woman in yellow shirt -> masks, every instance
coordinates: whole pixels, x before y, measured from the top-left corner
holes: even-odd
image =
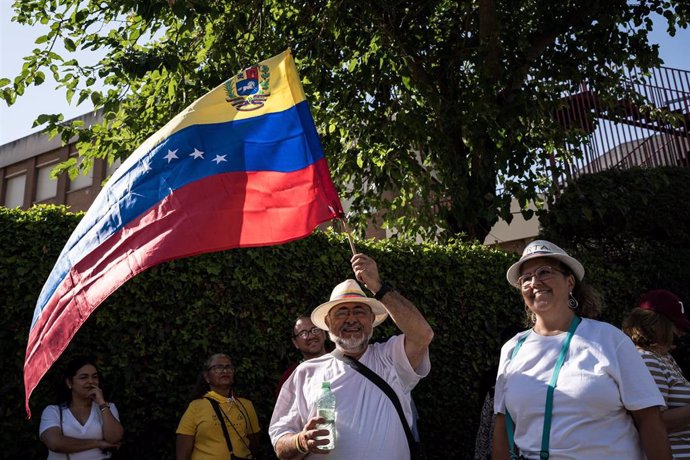
[[[182,417],[177,429],[176,452],[176,460],[202,460],[253,459],[257,458],[259,435],[258,419],[252,403],[246,399],[236,397],[233,392],[234,376],[234,368],[230,357],[225,354],[213,354],[205,363],[194,391],[192,400]]]

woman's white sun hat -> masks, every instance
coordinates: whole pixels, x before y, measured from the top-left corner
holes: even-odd
[[[316,307],[311,314],[311,320],[314,325],[323,330],[330,330],[325,322],[325,318],[333,307],[345,303],[356,303],[366,305],[370,307],[375,316],[373,326],[377,326],[387,318],[388,313],[383,304],[376,299],[367,297],[356,280],[352,279],[348,279],[334,287],[329,301]]]
[[[546,240],[535,240],[528,244],[524,250],[520,259],[509,268],[506,274],[506,278],[511,285],[516,286],[520,275],[520,268],[523,263],[531,259],[538,258],[554,258],[569,268],[575,276],[578,281],[582,281],[585,271],[581,263],[574,258],[570,256],[562,249],[556,245]]]

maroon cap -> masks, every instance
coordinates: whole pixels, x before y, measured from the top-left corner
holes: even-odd
[[[665,316],[671,320],[680,330],[690,332],[690,321],[684,315],[684,309],[682,301],[679,297],[667,290],[652,290],[642,295],[639,304],[639,308],[656,312]]]

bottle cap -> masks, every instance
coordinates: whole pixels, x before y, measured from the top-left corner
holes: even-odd
[[[329,388],[330,390],[330,383],[329,381],[325,381],[323,382],[322,383],[322,388]]]

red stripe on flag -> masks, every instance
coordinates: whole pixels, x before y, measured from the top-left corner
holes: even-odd
[[[50,367],[61,354],[77,331],[99,304],[127,280],[156,264],[171,260],[224,249],[280,244],[308,236],[317,225],[342,213],[341,205],[330,178],[325,158],[308,167],[292,173],[267,172],[229,173],[207,177],[174,191],[154,207],[109,238],[75,265],[48,302],[30,332],[24,369],[26,396],[26,411],[30,414],[28,402],[32,391]]]

